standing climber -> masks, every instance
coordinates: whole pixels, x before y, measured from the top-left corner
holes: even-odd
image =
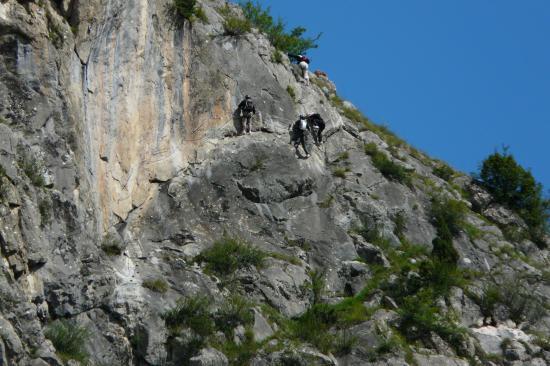
[[[295,60],[301,69],[302,70],[302,74],[305,84],[309,84],[309,75],[308,71],[310,62],[309,58],[305,55],[298,55],[288,54],[289,58]]]
[[[301,144],[304,151],[307,159],[310,155],[307,149],[306,142],[306,137],[308,125],[306,116],[300,115],[299,119],[288,127],[292,131],[291,142],[294,146],[296,150],[297,155],[301,155],[298,150],[300,145]]]
[[[256,114],[255,106],[251,98],[247,94],[244,100],[237,106],[240,112],[241,122],[243,130],[243,133],[251,134],[251,121],[252,115]]]
[[[326,125],[320,114],[316,113],[308,116],[307,119],[308,123],[308,127],[310,131],[313,136],[315,143],[318,145],[322,144],[322,133],[325,128]]]

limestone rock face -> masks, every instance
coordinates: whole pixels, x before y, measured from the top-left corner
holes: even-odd
[[[549,252],[522,238],[519,243],[503,236],[501,226],[525,227],[515,213],[493,203],[490,196],[463,175],[450,184],[431,174],[437,162],[380,129],[357,124],[353,104],[335,99],[336,86],[322,74],[311,76],[311,85],[301,83],[300,73],[284,54],[281,63],[272,62],[275,49],[257,29],[238,37],[225,35],[224,16],[241,16],[240,9],[221,0],[199,0],[208,21],[178,23],[170,11],[171,0],[0,0],[0,365],[77,365],[77,355],[69,355],[52,332],[61,319],[86,330],[80,345],[93,365],[407,365],[466,365],[466,359],[500,363],[547,364],[550,317],[543,305],[550,302]],[[469,279],[433,301],[439,320],[448,319],[464,331],[449,334],[436,327],[417,339],[404,340],[405,296],[425,281],[425,263],[437,233],[429,205],[434,194],[461,200],[478,213],[467,211],[466,224],[452,242],[459,255],[458,267]],[[229,274],[213,271],[206,254],[222,238],[236,238],[261,252],[261,264],[240,266]],[[313,156],[304,160],[289,143],[288,126],[304,113],[320,113],[327,123],[324,145],[307,142]],[[393,163],[409,172],[409,183],[382,174],[364,149],[371,142]],[[240,136],[237,105],[247,93],[254,99],[257,110],[251,135]],[[332,325],[315,333],[301,329],[311,313]],[[491,297],[494,283],[509,290],[506,297]],[[471,191],[469,202],[460,196],[459,188]],[[218,255],[228,263],[238,254]],[[352,306],[346,314],[337,313],[343,305]]]

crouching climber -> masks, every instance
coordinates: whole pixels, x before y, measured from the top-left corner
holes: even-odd
[[[251,98],[246,94],[245,98],[238,106],[239,111],[241,119],[242,132],[249,134],[251,133],[251,122],[252,116],[256,114],[255,106]]]
[[[309,73],[308,73],[310,61],[308,57],[305,55],[297,55],[289,54],[289,58],[290,58],[296,61],[300,68],[302,72],[302,76],[304,80],[305,84],[309,84]]]
[[[300,115],[299,119],[295,122],[289,126],[289,130],[291,130],[291,142],[294,146],[296,150],[297,155],[302,156],[299,152],[299,146],[301,145],[306,155],[305,156],[306,158],[311,157],[307,149],[306,140],[306,136],[308,128],[308,125],[306,116]]]
[[[312,114],[307,117],[308,125],[309,130],[313,136],[315,143],[318,145],[322,144],[322,133],[325,128],[326,125],[320,114],[316,113]]]

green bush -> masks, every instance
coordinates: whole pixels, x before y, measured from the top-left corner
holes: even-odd
[[[236,16],[227,16],[223,24],[226,35],[233,36],[240,36],[250,32],[251,30],[251,24],[247,19],[243,19]]]
[[[283,62],[283,55],[279,50],[275,50],[272,55],[271,60],[274,63],[282,64]]]
[[[185,327],[189,328],[195,332],[198,336],[205,337],[213,333],[215,328],[213,320],[210,311],[211,301],[205,297],[199,296],[178,301],[174,308],[165,312],[162,316],[168,329],[175,335]]]
[[[404,213],[400,211],[393,216],[394,228],[393,233],[401,240],[405,239],[404,238],[404,233],[406,229],[407,222],[406,217]]]
[[[444,163],[442,163],[433,168],[432,173],[442,179],[448,182],[453,178],[455,174],[454,170]]]
[[[38,207],[41,218],[41,226],[44,226],[43,227],[47,225],[51,222],[51,215],[52,205],[50,200],[48,199],[43,199],[45,200],[41,200]]]
[[[496,152],[485,159],[482,164],[479,175],[482,184],[493,196],[496,202],[503,204],[518,213],[530,228],[530,234],[533,241],[540,245],[544,245],[542,238],[548,231],[548,221],[550,217],[550,200],[542,198],[542,185],[536,181],[530,171],[525,169],[516,162],[512,154],[505,148],[503,152]]]
[[[371,156],[373,164],[387,179],[399,182],[408,186],[412,186],[412,181],[410,171],[399,165],[390,160],[385,154],[379,151],[375,143],[371,142],[364,146],[364,150],[366,154]]]
[[[338,323],[338,314],[333,306],[326,304],[316,304],[300,317],[295,320],[291,325],[293,334],[296,337],[304,341],[312,344],[323,352],[329,352],[332,350],[334,338],[329,332],[331,327]]]
[[[142,286],[154,292],[160,293],[164,293],[168,291],[169,287],[168,283],[163,279],[150,279],[143,281]]]
[[[251,1],[241,1],[240,5],[247,20],[251,24],[262,32],[266,34],[273,46],[282,52],[296,54],[304,54],[307,50],[318,47],[317,42],[322,34],[319,34],[315,37],[311,38],[305,37],[306,29],[302,27],[296,27],[289,32],[285,31],[285,25],[280,18],[276,22],[270,14],[270,8],[263,9],[259,3],[254,3]]]
[[[465,216],[468,209],[466,205],[461,201],[439,197],[432,198],[430,211],[432,222],[435,226],[437,230],[437,236],[432,242],[433,249],[431,254],[438,260],[449,265],[456,265],[460,256],[453,245],[453,236],[457,235],[465,226]]]
[[[431,201],[431,206],[430,211],[432,222],[436,227],[438,229],[446,227],[452,235],[457,235],[463,228],[465,224],[465,216],[468,211],[468,208],[464,202],[452,199],[448,199],[443,197],[434,197]]]
[[[8,186],[6,182],[5,181],[5,177],[7,177],[6,173],[4,168],[0,165],[0,203],[4,201],[4,200],[8,194]]]
[[[335,177],[341,178],[344,179],[346,178],[348,172],[350,171],[349,168],[343,167],[337,167],[333,169],[332,175]]]
[[[45,337],[49,339],[56,349],[58,356],[65,362],[72,359],[78,361],[82,364],[87,364],[89,357],[89,355],[85,348],[90,336],[88,329],[68,320],[57,320],[48,325],[44,333]]]
[[[204,11],[200,5],[198,5],[196,0],[172,0],[172,3],[169,7],[170,12],[172,13],[177,23],[184,24],[182,23],[186,20],[192,23],[197,19],[201,20],[202,22],[207,23],[208,19]]]
[[[121,241],[117,238],[111,234],[107,234],[104,238],[101,245],[101,249],[109,256],[118,256],[122,254],[123,250],[123,245]]]
[[[484,316],[494,316],[494,314],[497,304],[504,305],[508,310],[510,319],[519,324],[525,321],[533,324],[546,315],[547,311],[543,303],[537,297],[533,295],[531,290],[518,279],[506,279],[500,284],[490,283],[484,290],[483,294],[480,299],[474,296]]]
[[[294,102],[296,99],[296,93],[294,89],[291,85],[288,85],[286,91],[287,89],[287,92]]]
[[[390,247],[390,241],[382,235],[377,227],[370,228],[364,225],[359,228],[355,229],[357,233],[363,237],[366,241],[377,246],[381,248],[386,249]]]
[[[328,208],[332,206],[334,202],[335,199],[334,196],[329,194],[323,201],[317,203],[320,208]]]
[[[325,274],[323,271],[315,270],[311,270],[308,274],[310,278],[310,282],[308,286],[312,293],[313,297],[313,304],[320,303],[325,290],[326,283],[325,278]]]
[[[233,366],[248,365],[250,364],[253,357],[257,354],[260,347],[260,344],[254,340],[254,336],[252,331],[249,327],[245,329],[244,339],[241,343],[237,344],[232,340],[227,341],[220,347],[222,352],[226,355],[229,361],[229,365]]]
[[[268,257],[268,253],[253,247],[249,244],[238,239],[225,236],[221,239],[215,242],[213,246],[200,254],[197,261],[206,263],[206,270],[222,275],[229,275],[242,268],[258,267],[262,266],[266,257]]]
[[[44,170],[42,166],[38,161],[38,160],[30,156],[26,156],[24,155],[18,160],[18,164],[23,171],[25,175],[29,178],[32,184],[37,187],[44,187],[46,184],[42,174]]]
[[[399,331],[410,341],[428,340],[433,331],[450,344],[456,346],[461,343],[464,338],[465,331],[457,326],[453,322],[441,315],[434,301],[435,298],[433,293],[431,293],[431,289],[423,289],[415,295],[404,298],[398,310],[400,317]]]
[[[216,314],[215,319],[216,329],[220,330],[230,338],[232,338],[232,333],[235,327],[239,325],[248,326],[252,324],[254,320],[254,316],[251,307],[253,306],[246,299],[238,295],[233,295],[223,303]]]

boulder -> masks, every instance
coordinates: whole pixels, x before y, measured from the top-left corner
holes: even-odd
[[[189,366],[228,366],[229,363],[227,358],[224,354],[217,350],[212,348],[207,348],[201,350],[199,355],[191,358],[189,362]]]

